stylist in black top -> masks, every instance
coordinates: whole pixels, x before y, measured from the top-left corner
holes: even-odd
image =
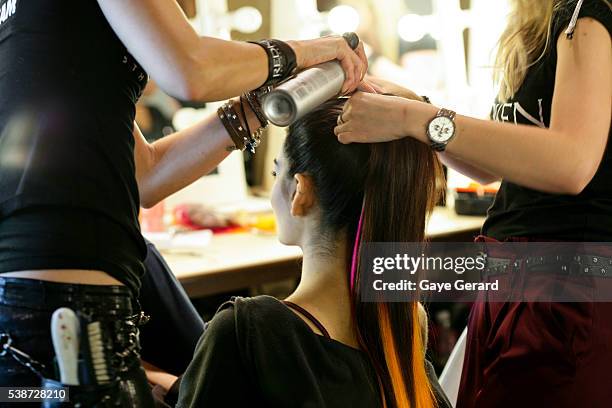
[[[49,325],[51,313],[60,306],[70,307],[88,319],[102,321],[109,368],[116,396],[127,406],[149,405],[151,401],[138,361],[137,326],[141,320],[132,301],[138,292],[146,247],[140,235],[137,216],[140,205],[148,207],[206,174],[227,156],[229,148],[242,148],[262,126],[252,94],[226,106],[224,121],[217,114],[188,129],[149,145],[134,123],[135,105],[150,74],[165,91],[178,98],[205,101],[222,100],[265,85],[275,85],[297,69],[338,58],[348,74],[344,91],[352,91],[361,80],[367,64],[361,45],[354,53],[341,36],[298,42],[265,41],[255,44],[225,41],[197,35],[174,0],[102,0],[98,1],[0,0],[0,274],[0,344],[13,347],[0,355],[0,386],[39,386],[41,376],[57,378],[53,372]],[[26,353],[30,368],[18,361],[19,351]]]
[[[492,110],[493,121],[479,120],[455,114],[421,102],[364,93],[357,93],[346,106],[341,124],[335,131],[341,142],[386,141],[408,136],[432,145],[446,163],[467,175],[486,183],[501,179],[503,183],[485,223],[481,240],[530,241],[612,242],[612,155],[609,144],[612,103],[612,7],[609,0],[543,0],[530,2],[515,1],[508,28],[501,39],[497,64],[500,76],[501,93]],[[603,384],[612,364],[612,319],[612,304],[606,303],[476,303],[470,316],[466,354],[458,403],[459,408],[488,407],[608,407],[612,398],[612,388]]]

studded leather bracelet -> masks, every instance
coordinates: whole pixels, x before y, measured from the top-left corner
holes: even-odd
[[[229,101],[219,108],[217,112],[218,116],[228,133],[234,143],[234,146],[228,146],[227,151],[238,150],[245,151],[246,141],[249,138],[248,133],[244,127],[237,113]]]
[[[217,113],[220,120],[226,129],[230,137],[235,144],[227,147],[228,151],[238,150],[243,151],[248,149],[251,153],[255,153],[255,149],[261,144],[261,136],[267,124],[267,121],[263,122],[259,117],[255,108],[257,107],[257,99],[252,97],[250,104],[247,94],[240,96],[240,112],[237,112],[236,107],[237,102],[227,102],[218,109]],[[251,108],[260,122],[260,127],[254,132],[251,131],[245,109],[246,103]],[[251,106],[251,102],[255,107]]]
[[[258,91],[252,91],[247,93],[242,96],[246,101],[253,112],[256,116],[260,123],[263,128],[267,127],[269,123],[265,115],[264,115],[262,107],[260,101],[261,94],[258,94]],[[268,93],[264,89],[263,93]]]

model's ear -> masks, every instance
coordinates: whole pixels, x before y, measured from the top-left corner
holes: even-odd
[[[299,173],[294,176],[296,183],[296,190],[292,200],[291,209],[291,215],[296,217],[309,215],[308,214],[315,202],[315,198],[314,185],[312,179],[309,175]]]

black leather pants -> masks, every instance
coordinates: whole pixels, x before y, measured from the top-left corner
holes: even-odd
[[[143,314],[133,308],[131,292],[125,287],[69,284],[54,283],[27,279],[3,278],[0,274],[0,387],[40,387],[43,383],[47,386],[61,385],[53,382],[59,379],[53,358],[55,354],[53,348],[50,325],[53,312],[60,307],[68,307],[75,311],[84,323],[97,321],[101,323],[105,352],[110,368],[111,383],[98,385],[95,380],[85,380],[92,383],[69,388],[69,403],[56,404],[44,403],[44,407],[133,407],[137,408],[154,406],[150,388],[140,364],[140,347],[138,339],[138,326],[144,322]],[[42,405],[21,403],[14,405],[19,407]]]

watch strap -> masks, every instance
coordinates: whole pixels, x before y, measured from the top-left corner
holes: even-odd
[[[453,121],[454,121],[456,116],[456,112],[453,111],[448,109],[442,108],[438,111],[437,117],[447,117]]]
[[[431,142],[430,145],[432,149],[438,152],[442,152],[445,151],[447,144],[448,143],[443,143]]]

